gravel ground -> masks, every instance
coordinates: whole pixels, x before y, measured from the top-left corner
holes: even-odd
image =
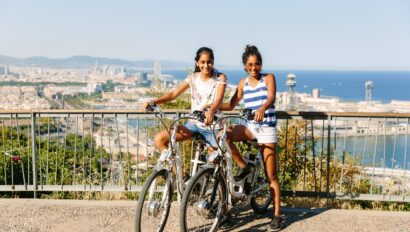
[[[0,221],[0,231],[27,231],[31,232],[42,231],[133,231],[133,220],[136,202],[130,201],[97,201],[75,200],[45,200],[23,199],[0,199],[1,214]],[[282,209],[287,225],[283,231],[323,231],[327,232],[334,231],[410,231],[410,212],[361,211],[357,210],[335,210],[300,208],[290,208],[286,207]],[[265,215],[256,215],[247,207],[239,207],[233,208],[234,222],[226,231],[265,231],[272,214],[272,208]],[[175,232],[179,230],[178,205],[175,201],[172,206],[170,216],[165,230]]]

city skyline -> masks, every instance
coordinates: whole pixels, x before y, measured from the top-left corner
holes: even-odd
[[[137,1],[100,2],[96,1],[83,2],[77,1],[64,2],[44,1],[39,2],[23,1],[5,1],[1,3],[0,29],[3,33],[0,39],[0,54],[10,56],[24,58],[38,56],[61,58],[82,55],[130,60],[170,60],[186,62],[193,62],[196,50],[202,46],[208,46],[215,50],[215,64],[241,67],[241,54],[246,44],[254,44],[259,47],[263,56],[265,68],[294,69],[377,70],[410,70],[410,27],[409,2],[397,0],[391,1],[346,1],[338,3],[317,0],[308,2],[284,3],[265,1],[259,1],[251,4],[244,1],[229,1],[219,2],[211,0],[204,5],[187,1],[166,2],[154,1],[147,2]]]

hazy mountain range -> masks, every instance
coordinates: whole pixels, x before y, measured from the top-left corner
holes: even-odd
[[[42,56],[38,56],[26,58],[20,58],[8,56],[0,55],[0,65],[30,66],[48,67],[57,68],[87,68],[94,67],[98,62],[98,65],[108,65],[141,68],[153,68],[153,64],[155,60],[139,60],[135,61],[122,59],[105,58],[101,57],[83,56],[74,56],[66,58],[50,58]],[[162,69],[183,69],[188,68],[193,66],[193,63],[168,60],[161,60]]]

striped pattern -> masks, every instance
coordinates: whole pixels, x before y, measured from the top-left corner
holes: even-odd
[[[254,87],[251,87],[249,83],[249,76],[246,80],[244,87],[244,96],[243,94],[245,108],[255,110],[259,109],[267,99],[268,97],[268,90],[266,85],[264,81],[264,76],[262,73],[262,77],[258,85]],[[265,114],[263,124],[267,124],[270,126],[276,126],[276,117],[275,108],[273,104],[272,106],[265,111]],[[248,123],[252,123],[259,124],[258,122],[252,121]]]
[[[262,144],[277,143],[277,139],[276,128],[267,124],[261,124],[263,125],[257,124],[247,123],[246,126],[250,131],[254,137],[255,138],[257,139],[258,143]]]

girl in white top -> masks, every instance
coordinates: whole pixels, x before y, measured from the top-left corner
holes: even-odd
[[[222,102],[226,86],[226,78],[224,74],[218,72],[214,67],[214,57],[213,52],[210,48],[202,47],[197,51],[195,59],[195,69],[194,73],[188,76],[183,83],[173,90],[154,100],[143,105],[145,110],[149,104],[159,104],[171,101],[190,88],[191,92],[191,110],[204,110],[205,107],[211,104],[205,113],[205,119],[204,123],[194,120],[190,121],[184,125],[177,128],[176,141],[182,141],[193,137],[194,133],[201,133],[205,138],[207,143],[212,147],[217,147],[217,143],[212,135],[212,131],[210,126],[213,121],[215,112],[219,109]],[[166,152],[169,141],[169,137],[168,132],[165,130],[156,135],[154,139],[155,145],[160,152]]]

